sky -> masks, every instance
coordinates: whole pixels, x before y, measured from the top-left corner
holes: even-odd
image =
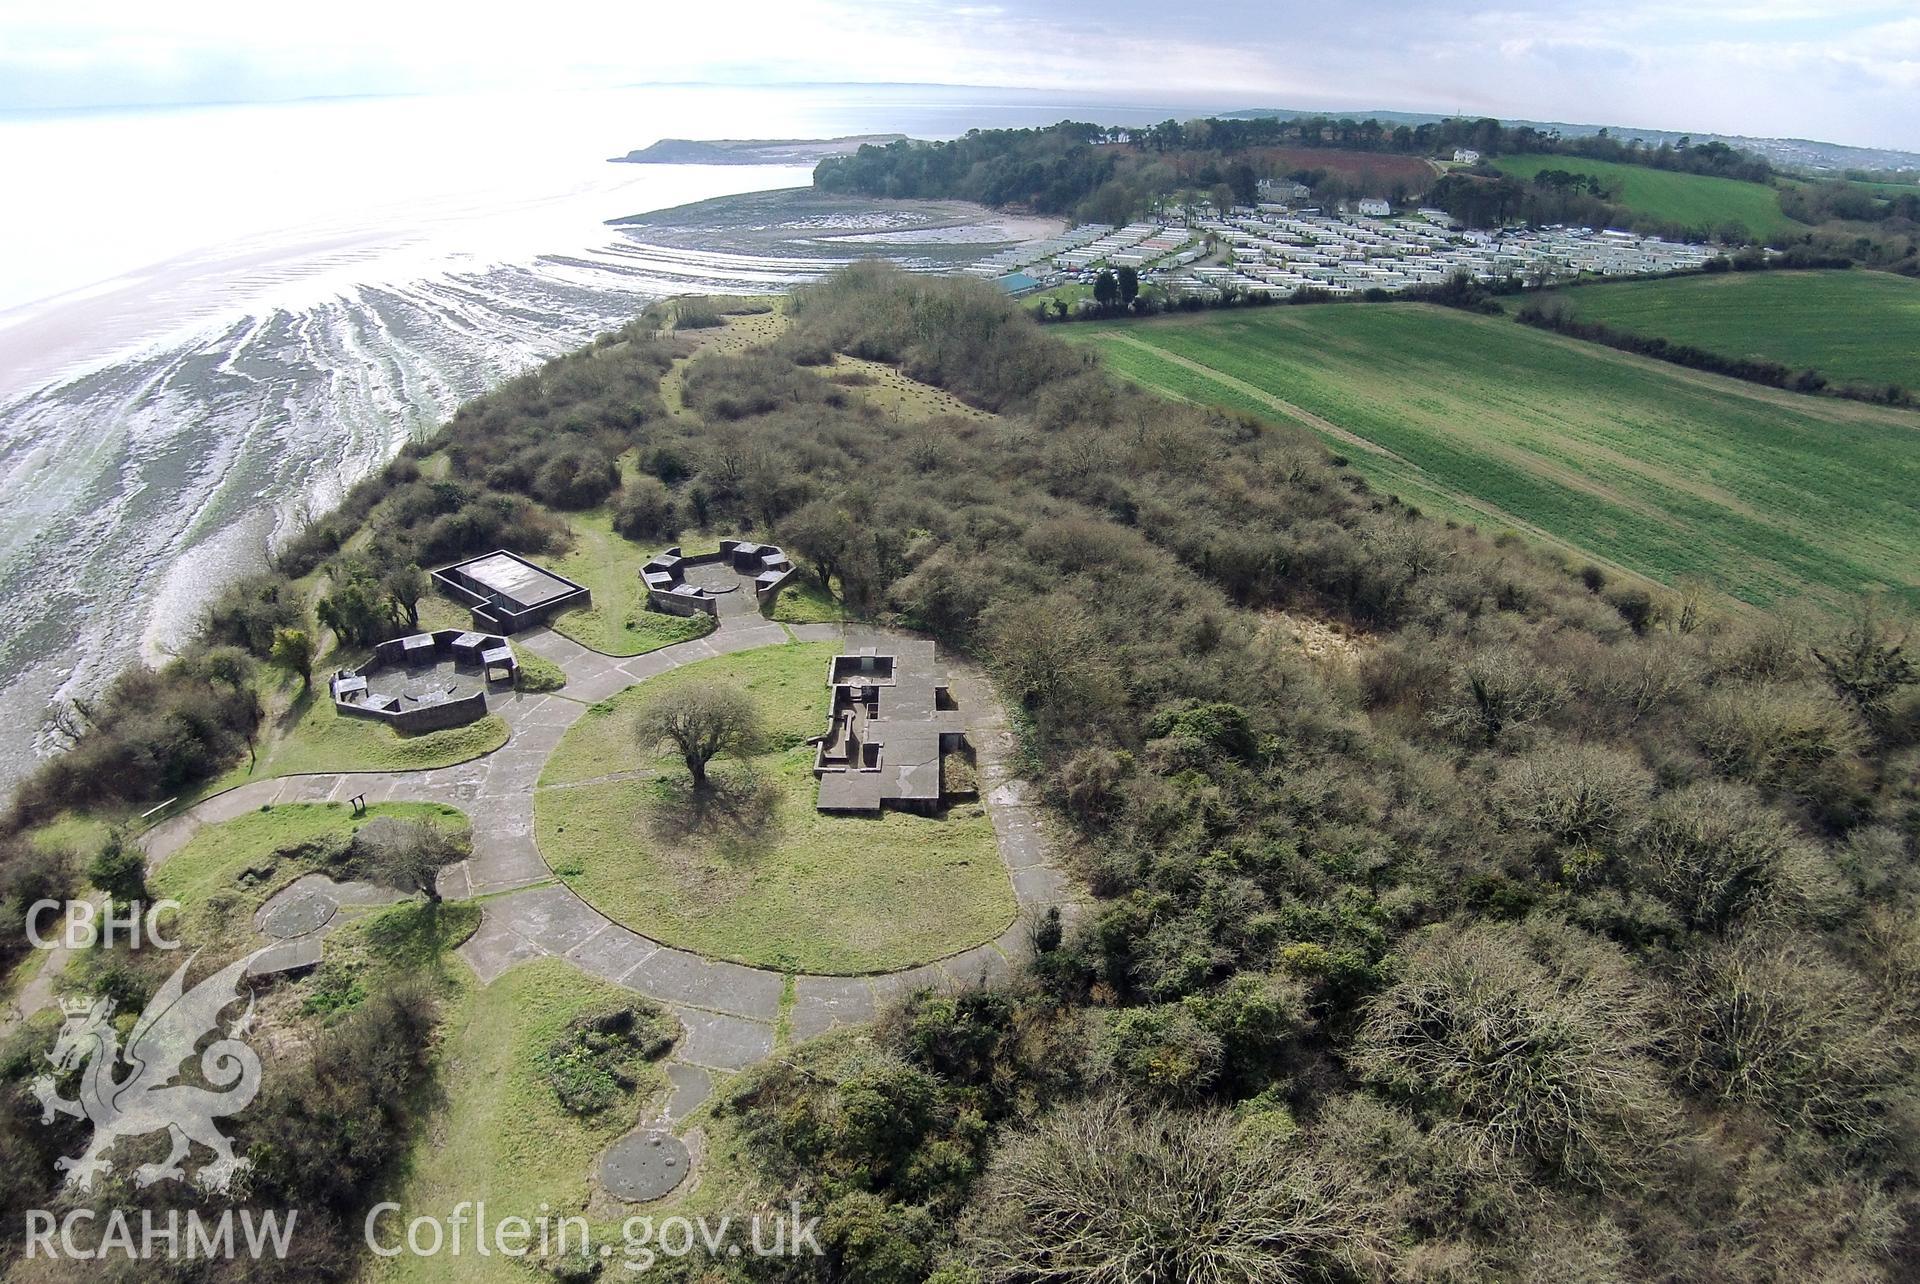
[[[1109,100],[1204,101],[1214,107],[1408,110],[1770,136],[1920,150],[1920,0],[1894,4],[1847,0],[1627,0],[1611,5],[1451,0],[1221,0],[1172,6],[1161,0],[854,1],[850,0],[738,0],[688,5],[645,0],[467,0],[336,0],[324,6],[271,6],[252,0],[0,0],[0,107],[58,108],[653,82],[914,82],[1102,92]]]

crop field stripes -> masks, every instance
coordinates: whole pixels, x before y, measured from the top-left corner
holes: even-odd
[[[1920,530],[1912,497],[1920,483],[1920,425],[1910,413],[1800,396],[1672,367],[1489,318],[1412,305],[1357,306],[1213,313],[1158,321],[1065,327],[1072,339],[1098,347],[1116,373],[1171,396],[1307,427],[1377,487],[1429,511],[1518,531],[1659,583],[1697,577],[1739,601],[1760,604],[1806,596],[1830,603],[1846,592],[1879,586],[1911,599],[1920,595],[1914,556]]]

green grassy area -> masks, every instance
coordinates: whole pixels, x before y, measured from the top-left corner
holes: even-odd
[[[1796,370],[1812,368],[1838,384],[1920,386],[1920,281],[1879,271],[1835,271],[1730,273],[1641,281],[1611,282],[1556,291],[1580,320],[1598,322],[1638,335],[1665,338],[1731,357],[1752,357],[1779,362]]]
[[[183,937],[197,944],[242,944],[252,929],[252,914],[273,892],[319,866],[274,853],[332,835],[350,835],[367,822],[386,815],[401,820],[429,820],[451,827],[467,828],[467,815],[437,802],[376,802],[360,817],[345,802],[287,802],[205,827],[153,872],[148,882],[155,895],[179,901]],[[239,877],[251,868],[269,868],[263,876],[243,884]]]
[[[647,1102],[665,1086],[664,1072],[651,1065],[627,1105],[582,1118],[564,1110],[538,1071],[538,1057],[574,1016],[599,1006],[631,1001],[634,996],[554,958],[520,964],[483,989],[469,981],[448,1009],[441,1060],[442,1105],[429,1121],[396,1188],[382,1197],[401,1204],[405,1215],[378,1228],[404,1235],[406,1220],[421,1214],[445,1219],[461,1201],[484,1201],[491,1224],[507,1217],[572,1216],[586,1211],[594,1162],[603,1149],[634,1126]],[[428,1257],[407,1253],[391,1259],[368,1259],[371,1278],[413,1281],[495,1281],[522,1284],[533,1277],[529,1259],[474,1255],[470,1239],[463,1254]]]
[[[1774,391],[1682,370],[1491,318],[1417,305],[1231,311],[1154,321],[1064,327],[1068,338],[1100,348],[1123,375],[1186,397],[1309,425],[1378,486],[1424,506],[1430,495],[1448,496],[1445,508],[1475,510],[1659,581],[1696,577],[1743,601],[1765,605],[1809,596],[1833,605],[1844,594],[1884,585],[1910,602],[1920,601],[1920,523],[1914,522],[1914,495],[1920,492],[1920,429],[1912,414]]]
[[[834,596],[824,590],[810,572],[802,571],[789,581],[776,599],[770,615],[774,621],[793,624],[842,622],[853,617]]]
[[[1758,238],[1777,239],[1807,230],[1781,212],[1777,191],[1769,185],[1620,163],[1549,154],[1523,154],[1496,158],[1493,163],[1501,170],[1525,181],[1548,169],[1595,176],[1616,195],[1611,199],[1637,213],[1708,230],[1736,221]]]
[[[253,764],[242,763],[212,785],[207,793],[257,779],[309,773],[420,770],[451,765],[490,753],[506,743],[510,729],[498,714],[490,714],[463,726],[407,737],[384,725],[363,719],[340,716],[319,681],[312,693],[296,700],[275,719]]]
[[[557,691],[565,686],[565,672],[559,665],[519,646],[514,646],[517,665],[514,687],[517,691],[536,693]]]
[[[639,574],[640,567],[658,548],[637,545],[613,530],[609,513],[605,509],[568,516],[575,537],[571,549],[552,563],[555,571],[588,587],[592,594],[592,606],[564,612],[552,621],[554,630],[589,648],[607,654],[625,656],[641,654],[706,635],[717,625],[712,616],[678,617],[647,609],[647,596]],[[703,550],[688,548],[689,556]]]
[[[826,377],[896,420],[916,423],[949,416],[983,421],[993,418],[992,413],[970,405],[952,393],[909,377],[886,363],[837,354]]]
[[[133,819],[131,815],[111,817],[101,813],[82,813],[65,812],[52,821],[36,827],[29,832],[30,841],[44,850],[66,850],[78,853],[84,858],[89,857],[104,845],[115,823]]]
[[[452,957],[452,952],[479,928],[484,908],[474,901],[431,903],[421,898],[364,911],[347,910],[353,919],[340,925],[326,938],[323,972],[346,973],[360,982],[359,993],[362,997],[385,979],[416,978],[429,981],[446,993],[472,976],[466,965]],[[328,978],[317,975],[304,979],[311,1004],[316,989],[328,988]]]
[[[978,806],[957,807],[937,820],[889,812],[873,819],[818,814],[807,737],[825,727],[827,704],[826,669],[834,644],[809,644],[764,648],[676,669],[594,707],[571,729],[549,762],[536,795],[535,832],[543,855],[574,889],[609,917],[670,944],[755,965],[803,971],[851,973],[890,970],[933,959],[993,938],[1012,921],[1016,908],[989,819]],[[674,685],[701,681],[725,682],[749,692],[760,709],[768,735],[767,749],[747,762],[719,765],[722,799],[697,816],[679,760],[640,749],[633,726],[641,703]]]

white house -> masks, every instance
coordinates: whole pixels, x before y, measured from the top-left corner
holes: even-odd
[[[1456,148],[1453,154],[1453,162],[1469,165],[1477,164],[1481,159],[1481,153],[1476,150],[1468,148]]]
[[[1363,198],[1358,203],[1357,208],[1360,214],[1371,217],[1386,217],[1392,213],[1391,204],[1387,200],[1379,198]]]

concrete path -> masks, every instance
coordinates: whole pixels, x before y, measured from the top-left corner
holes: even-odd
[[[539,773],[563,736],[590,705],[673,668],[731,653],[799,641],[846,641],[851,645],[885,644],[884,631],[833,624],[783,626],[750,610],[725,612],[711,635],[635,657],[607,657],[547,629],[516,636],[516,643],[560,666],[568,679],[561,693],[489,695],[490,709],[505,719],[511,732],[503,748],[469,762],[432,770],[298,776],[251,783],[213,797],[149,830],[141,840],[154,866],[178,851],[199,829],[275,803],[341,801],[363,795],[370,801],[440,802],[467,811],[473,826],[471,857],[441,873],[440,889],[448,899],[484,898],[481,926],[458,950],[485,984],[523,960],[545,956],[564,957],[583,971],[668,1006],[687,1030],[673,1054],[679,1113],[692,1108],[711,1086],[706,1070],[740,1070],[772,1055],[788,977],[780,972],[716,960],[663,944],[607,919],[555,878],[533,842],[533,800]],[[794,1042],[874,1017],[878,1005],[911,989],[984,983],[1003,978],[1027,954],[1030,919],[1057,905],[1069,919],[1078,907],[1070,882],[1050,858],[1042,813],[1008,768],[1014,738],[983,674],[952,657],[945,658],[959,705],[968,711],[982,793],[1021,911],[1000,938],[920,967],[873,977],[795,975],[789,1029]]]

